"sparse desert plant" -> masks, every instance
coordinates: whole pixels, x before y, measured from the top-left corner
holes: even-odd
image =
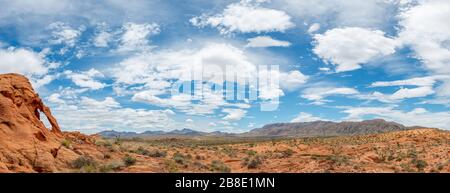
[[[153,157],[166,157],[167,153],[167,152],[156,149],[152,150],[148,150],[142,147],[137,148],[139,149],[133,151],[133,153],[135,153],[146,156]]]
[[[117,136],[114,141],[114,144],[119,145],[123,144],[122,143],[122,139],[118,136]]]
[[[123,163],[115,162],[105,165],[103,165],[98,168],[98,171],[101,173],[107,173],[114,172],[120,170],[120,168],[124,167]]]
[[[72,147],[72,142],[69,140],[65,139],[61,141],[61,145],[67,148],[67,149],[71,149]]]
[[[196,154],[195,159],[200,160],[204,160],[205,158],[205,156],[197,155]]]
[[[139,147],[137,147],[139,148],[133,151],[133,153],[134,153],[147,156],[150,152],[150,151],[146,149],[141,146]]]
[[[110,159],[111,157],[112,156],[108,153],[104,154],[103,158],[104,156],[104,159]]]
[[[257,155],[257,152],[252,150],[246,150],[245,153],[250,156],[253,156]]]
[[[135,164],[137,160],[129,155],[126,155],[123,159],[123,163],[126,164],[124,165],[128,167],[133,165]]]
[[[414,159],[417,158],[417,153],[416,149],[412,148],[414,149],[409,149],[407,153],[407,156]]]
[[[327,161],[328,160],[332,161],[332,163],[339,166],[348,164],[350,161],[348,157],[347,156],[339,155],[331,155],[327,157]]]
[[[213,171],[223,173],[230,173],[231,171],[231,169],[225,164],[221,161],[217,160],[215,160],[211,162],[210,166],[210,170]]]
[[[107,148],[112,147],[113,144],[111,142],[107,140],[98,140],[94,142],[96,143],[95,144],[98,146],[102,146]]]
[[[194,166],[200,169],[209,169],[208,166],[198,161],[195,161],[193,164]]]
[[[248,169],[255,169],[259,167],[263,162],[263,160],[261,156],[254,156],[254,157],[249,159],[248,162],[249,163],[246,163]]]
[[[91,157],[89,156],[83,155],[79,157],[72,162],[72,167],[78,169],[83,168],[81,167],[92,165],[92,166],[96,166],[97,164],[95,160]]]
[[[153,150],[149,152],[148,156],[153,157],[165,157],[167,156],[167,152],[165,151],[157,150]]]
[[[172,158],[176,163],[181,164],[185,164],[186,161],[186,157],[182,154],[180,152],[176,152],[176,154],[175,152]]]
[[[282,158],[286,158],[291,157],[294,153],[295,152],[291,149],[288,149],[281,151]]]
[[[231,147],[227,146],[222,148],[222,152],[229,156],[230,157],[236,157],[236,152],[237,154],[236,150]]]
[[[401,165],[400,163],[400,167],[401,167],[403,171],[410,172],[414,172],[413,168],[412,170],[410,166],[410,165],[406,163],[402,163]]]
[[[169,173],[173,173],[178,172],[178,168],[176,162],[172,160],[166,159],[168,160],[166,160],[163,162],[165,166],[165,168]]]
[[[84,173],[98,173],[98,171],[96,167],[92,165],[89,165],[85,166],[81,168],[80,168],[79,172]]]
[[[414,159],[410,162],[420,171],[423,171],[428,165],[426,161],[424,160],[418,159]]]

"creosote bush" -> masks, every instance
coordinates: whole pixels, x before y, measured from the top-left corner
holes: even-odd
[[[78,169],[80,169],[87,166],[91,166],[95,167],[97,166],[97,162],[91,157],[89,156],[83,155],[79,157],[72,162],[72,167]]]
[[[211,162],[210,166],[210,170],[213,171],[219,172],[222,173],[230,173],[231,171],[231,169],[225,164],[221,161],[217,160],[215,160]]]
[[[136,159],[128,155],[123,158],[123,163],[126,164],[124,165],[128,167],[134,165],[136,163]]]

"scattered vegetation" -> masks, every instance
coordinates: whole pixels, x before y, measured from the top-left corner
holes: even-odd
[[[131,155],[126,155],[123,159],[123,163],[126,164],[124,165],[128,167],[133,165],[135,164],[137,160],[133,157],[129,156]]]
[[[124,164],[119,162],[114,162],[112,163],[108,163],[110,164],[100,166],[98,169],[99,172],[102,173],[107,173],[119,171],[120,169],[124,167]]]
[[[97,163],[92,157],[83,155],[73,161],[71,165],[72,165],[73,168],[78,169],[83,173],[92,173],[97,171]]]
[[[114,141],[114,144],[117,145],[121,145],[122,143],[122,139],[120,137],[116,137]]]
[[[280,151],[281,155],[281,158],[286,158],[291,157],[294,153],[295,152],[291,149],[286,149],[282,151]]]
[[[248,169],[255,169],[259,167],[261,164],[262,166],[263,160],[261,156],[254,156],[254,157],[246,159],[246,160],[248,160],[243,163],[247,166]]]
[[[112,156],[108,153],[105,153],[104,155],[104,159],[110,159],[111,157]]]
[[[166,168],[167,172],[172,173],[178,172],[178,168],[176,162],[172,160],[167,159],[167,161],[166,159],[163,163],[165,166],[165,170]]]
[[[448,147],[434,146],[436,140],[413,142],[405,135],[377,134],[379,135],[335,137],[317,137],[289,139],[271,138],[253,140],[249,138],[218,138],[212,137],[199,138],[164,138],[114,139],[95,142],[95,144],[119,151],[123,148],[127,152],[132,152],[131,156],[138,154],[140,159],[153,158],[146,161],[156,162],[162,166],[164,172],[192,172],[203,171],[220,172],[231,172],[232,168],[242,166],[239,170],[244,172],[248,169],[252,171],[303,172],[371,172],[375,171],[398,172],[447,172],[448,161],[442,153],[448,152]],[[125,159],[118,165],[113,163],[117,157],[115,153],[103,152],[105,162],[111,160],[111,163],[94,167],[84,167],[83,172],[97,171],[102,172],[127,171],[126,167],[134,164],[136,160],[131,157],[126,159],[135,160],[130,162]],[[401,137],[408,139],[401,141]],[[438,147],[440,151],[433,151]],[[428,158],[434,159],[431,162]]]
[[[61,141],[61,145],[66,148],[68,149],[72,149],[72,142],[70,140],[66,139],[65,139]]]
[[[153,157],[165,157],[167,156],[167,152],[165,151],[161,151],[157,149],[152,150],[148,150],[144,148],[141,145],[138,149],[133,152],[134,153],[135,153],[146,156]]]
[[[246,150],[245,153],[249,156],[254,156],[258,153],[256,151],[252,150]]]
[[[210,170],[215,172],[226,173],[230,173],[231,171],[231,170],[226,164],[221,161],[217,160],[215,160],[211,162],[210,166]]]
[[[424,170],[428,165],[429,164],[425,161],[420,159],[414,159],[411,161],[411,165],[412,164],[419,170],[417,171],[423,172]]]

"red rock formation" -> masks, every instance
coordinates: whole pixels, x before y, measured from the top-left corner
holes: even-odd
[[[30,122],[35,126],[45,131],[47,130],[44,125],[40,119],[40,112],[44,113],[51,125],[52,126],[51,131],[57,134],[61,134],[60,128],[56,120],[52,115],[49,108],[45,106],[39,96],[36,94],[27,78],[21,75],[15,74],[6,74],[0,76],[0,120],[2,120],[2,124],[12,124],[12,127],[21,125],[15,122],[15,120],[22,119],[26,119],[25,123],[26,122]],[[15,118],[11,117],[14,116]]]
[[[46,172],[63,171],[69,167],[71,161],[75,159],[82,154],[98,154],[96,147],[90,140],[89,136],[78,133],[62,133],[56,120],[52,115],[49,108],[44,105],[38,94],[36,94],[27,78],[21,75],[15,74],[0,74],[0,172]],[[66,139],[76,141],[73,148],[65,148],[61,146],[61,141]],[[52,127],[51,129],[46,128],[40,117],[41,112],[45,115]],[[88,152],[82,151],[88,148]]]

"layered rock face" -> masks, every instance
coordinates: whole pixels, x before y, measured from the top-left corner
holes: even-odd
[[[34,135],[45,136],[48,132],[48,131],[40,119],[40,113],[42,112],[46,117],[52,126],[51,131],[56,134],[61,135],[61,130],[56,120],[52,115],[49,108],[45,106],[39,96],[36,94],[27,78],[21,75],[15,74],[6,74],[4,75],[0,75],[0,119],[2,125],[7,125],[10,129],[15,130],[26,125],[31,125],[40,130]]]
[[[49,108],[43,104],[42,100],[34,90],[26,77],[16,74],[0,74],[0,172],[51,172],[60,171],[68,166],[72,160],[77,158],[82,152],[67,148],[62,148],[61,142],[68,137],[74,136],[73,133],[62,133],[56,120],[52,115]],[[47,128],[40,118],[42,113],[51,125],[51,128]],[[85,137],[84,143],[89,144]]]

